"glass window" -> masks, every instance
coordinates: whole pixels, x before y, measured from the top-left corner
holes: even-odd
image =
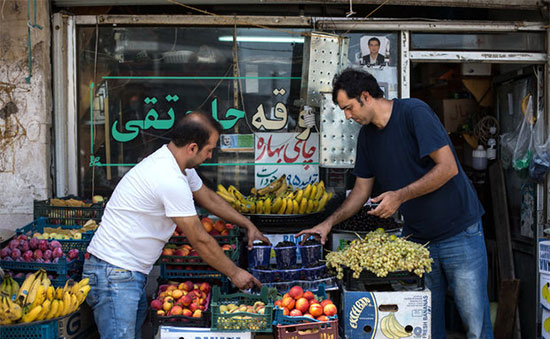
[[[95,27],[80,26],[77,30],[78,75],[79,161],[80,194],[88,195],[93,185],[97,194],[110,194],[123,174],[142,159],[169,141],[171,128],[187,111],[202,110],[212,114],[224,127],[223,135],[210,163],[200,167],[199,171],[207,184],[234,184],[246,193],[255,183],[255,136],[258,132],[283,133],[298,132],[299,99],[303,52],[303,38],[299,29],[280,31],[252,28],[237,28],[237,42],[234,50],[233,27],[99,27],[97,34]],[[263,125],[255,121],[260,117],[277,123]]]
[[[545,52],[545,35],[541,32],[513,32],[509,33],[470,33],[460,34],[438,33],[412,33],[410,49],[429,50],[451,50],[478,51],[482,50],[489,51],[510,51],[533,52]]]

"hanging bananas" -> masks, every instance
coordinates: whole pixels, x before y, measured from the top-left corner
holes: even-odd
[[[86,278],[77,283],[71,279],[67,281],[64,287],[60,287],[54,288],[44,269],[40,270],[28,276],[20,287],[11,277],[7,276],[0,285],[0,325],[7,325],[19,323],[29,323],[35,321],[47,320],[66,315],[75,311],[84,301],[91,288],[88,284],[89,280]]]
[[[252,188],[249,196],[243,195],[235,186],[229,185],[227,189],[221,183],[217,187],[217,193],[233,207],[241,213],[258,214],[308,214],[322,211],[330,200],[333,194],[326,191],[324,182],[322,181],[313,184],[309,184],[303,189],[299,188],[295,189],[287,183],[286,176],[283,175],[264,188],[258,189]]]

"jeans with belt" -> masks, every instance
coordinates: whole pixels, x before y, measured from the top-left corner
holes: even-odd
[[[445,296],[448,288],[452,295],[465,328],[468,339],[479,338],[493,338],[492,328],[490,320],[489,302],[487,292],[488,267],[486,250],[483,233],[482,222],[480,220],[455,236],[429,245],[430,256],[434,261],[432,265],[432,272],[426,275],[426,285],[432,292],[432,338],[436,339],[445,338]]]
[[[85,260],[83,270],[83,278],[89,278],[89,284],[91,288],[86,300],[93,310],[95,321],[101,337],[106,339],[125,338],[132,339],[137,338],[141,339],[141,328],[146,317],[147,305],[145,287],[148,276],[140,272],[132,271],[112,265],[90,254],[89,258]]]

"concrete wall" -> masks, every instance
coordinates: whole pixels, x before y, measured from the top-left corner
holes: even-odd
[[[32,58],[32,76],[29,83],[25,80],[30,74],[28,54],[27,0],[6,0],[1,3],[0,18],[0,228],[13,229],[23,226],[32,220],[33,200],[49,198],[51,190],[50,165],[51,161],[51,130],[52,116],[51,101],[50,12],[49,1],[38,0],[36,11],[36,24],[43,28],[31,28]],[[30,1],[31,11],[31,21],[34,25],[34,1]]]

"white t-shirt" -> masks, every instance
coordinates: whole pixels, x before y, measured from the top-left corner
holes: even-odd
[[[175,224],[170,217],[183,217],[196,215],[192,193],[202,188],[202,181],[194,169],[187,169],[182,173],[173,155],[165,145],[140,162],[125,175],[116,187],[108,202],[100,225],[87,249],[89,253],[113,265],[133,271],[137,271],[147,274],[151,271],[153,265],[160,255],[164,246],[175,230]]]

